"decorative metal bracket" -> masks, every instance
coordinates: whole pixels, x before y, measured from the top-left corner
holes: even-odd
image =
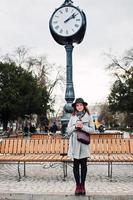
[[[64,5],[68,5],[73,4],[73,1],[71,0],[65,0],[65,2],[61,5],[63,6]]]

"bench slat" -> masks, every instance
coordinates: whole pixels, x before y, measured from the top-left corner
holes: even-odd
[[[51,153],[56,153],[58,152],[58,149],[56,149],[55,143],[55,139],[52,139],[51,144]],[[59,146],[60,148],[60,143]],[[56,151],[57,151],[57,152],[56,152]]]
[[[29,149],[29,153],[32,153],[30,154],[34,153],[34,140],[30,140]]]
[[[18,148],[20,148],[20,153],[24,154],[25,153],[26,145],[26,140],[24,139],[20,141],[18,142],[20,142]]]
[[[61,153],[64,152],[62,153],[67,154],[69,145],[69,140],[68,139],[64,139],[61,141],[65,143],[64,144],[60,146],[63,146],[63,149],[61,149]]]
[[[54,143],[54,151],[52,151],[52,153],[56,152],[54,153],[59,154],[62,152],[63,152],[63,142],[62,138],[58,138],[60,137],[53,139]]]
[[[129,144],[130,142],[130,151],[132,155],[133,153],[133,138],[131,138]]]
[[[39,154],[43,153],[43,140],[40,140],[39,138],[38,143],[38,152]]]
[[[18,144],[17,140],[14,140],[13,150],[13,154],[17,154],[17,144]]]

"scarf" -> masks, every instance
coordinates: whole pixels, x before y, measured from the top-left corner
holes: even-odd
[[[78,112],[77,110],[76,114],[80,121],[83,116],[84,116],[85,112],[86,111],[82,111]]]

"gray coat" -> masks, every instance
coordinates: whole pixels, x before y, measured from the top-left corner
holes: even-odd
[[[74,158],[78,159],[85,158],[90,156],[90,152],[89,145],[84,144],[78,141],[77,139],[77,135],[75,127],[76,121],[77,123],[78,118],[75,114],[74,116],[71,116],[71,117],[68,124],[67,129],[67,134],[70,136],[69,141],[69,145],[68,156],[72,158],[72,159]],[[83,123],[83,128],[81,129],[87,132],[92,133],[94,132],[93,124],[92,126],[92,121],[90,115],[87,114],[89,113],[85,113],[85,114],[81,119]]]

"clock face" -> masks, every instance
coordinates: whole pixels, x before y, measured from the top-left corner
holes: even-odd
[[[54,32],[61,36],[66,37],[72,36],[78,32],[82,25],[82,16],[79,10],[76,8],[72,6],[64,6],[55,11],[55,12],[52,17],[51,21],[51,25]]]

